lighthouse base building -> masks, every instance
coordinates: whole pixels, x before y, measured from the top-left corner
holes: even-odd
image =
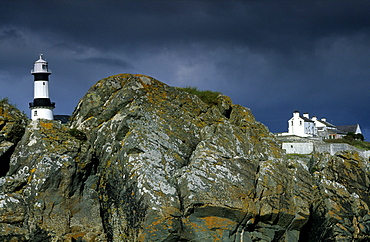
[[[31,114],[31,118],[32,120],[41,119],[54,120],[53,109],[55,106],[55,104],[54,103],[50,103],[54,106],[47,106],[43,107],[37,104],[31,103],[30,104]]]

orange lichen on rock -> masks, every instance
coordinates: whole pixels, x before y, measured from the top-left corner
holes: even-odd
[[[226,218],[210,216],[211,217],[207,217],[201,218],[204,222],[204,224],[207,228],[211,230],[216,229],[221,229],[228,228],[228,227],[236,225],[236,222]]]
[[[142,231],[139,235],[138,237],[138,241],[146,241],[148,237],[152,239],[162,233],[160,232],[163,231],[169,231],[173,230],[174,218],[172,217],[156,217],[154,221],[151,222],[148,226],[144,227]]]
[[[43,128],[48,129],[52,129],[53,127],[53,123],[51,122],[45,123],[47,122],[40,121],[40,124]]]

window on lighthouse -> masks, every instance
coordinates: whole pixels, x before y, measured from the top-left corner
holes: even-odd
[[[43,85],[45,85],[45,82],[43,82]]]
[[[37,116],[37,110],[34,111],[34,116]]]

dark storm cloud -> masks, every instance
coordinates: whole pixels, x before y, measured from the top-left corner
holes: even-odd
[[[24,41],[21,34],[16,29],[12,28],[8,28],[3,30],[0,32],[0,41]]]
[[[207,1],[141,1],[137,2],[123,1],[91,1],[87,3],[83,1],[68,2],[50,1],[27,1],[17,6],[16,14],[10,13],[4,18],[9,23],[16,23],[26,26],[32,30],[57,36],[61,35],[69,41],[76,41],[91,46],[98,46],[105,49],[112,49],[127,46],[142,48],[148,45],[180,47],[191,42],[204,42],[211,46],[228,44],[245,45],[250,47],[257,51],[276,51],[287,54],[299,50],[312,50],[315,41],[324,37],[346,35],[368,30],[370,25],[367,11],[369,4],[365,2],[343,2],[336,4],[329,2],[300,1],[296,3],[290,2],[278,2],[261,3],[257,1],[236,1],[226,2],[216,1],[211,3]]]
[[[105,66],[114,66],[122,68],[132,68],[132,65],[127,62],[124,61],[116,58],[97,57],[91,57],[93,58],[76,59],[77,63],[78,62],[89,64],[95,64]]]
[[[32,97],[32,79],[28,74],[39,53],[44,53],[53,71],[51,91],[61,113],[69,113],[91,85],[101,78],[123,72],[148,74],[173,86],[185,86],[190,85],[222,92],[232,97],[233,101],[251,108],[257,118],[269,126],[272,131],[286,131],[286,121],[295,109],[315,115],[331,117],[336,124],[358,123],[370,130],[368,106],[369,96],[370,16],[370,2],[366,1],[0,1],[0,82],[2,86],[0,96],[8,96],[20,103],[19,107],[28,112],[26,104]],[[28,87],[28,96],[19,97],[16,90],[18,86]],[[71,98],[65,101],[66,92]]]

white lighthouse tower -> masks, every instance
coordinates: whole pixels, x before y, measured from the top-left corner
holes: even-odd
[[[39,58],[34,64],[34,69],[30,71],[34,78],[34,98],[33,102],[29,103],[31,111],[31,116],[32,120],[41,119],[53,120],[53,110],[55,107],[55,103],[50,101],[49,94],[49,75],[51,74],[51,70],[48,67],[48,63],[43,59],[43,55],[41,53]]]

